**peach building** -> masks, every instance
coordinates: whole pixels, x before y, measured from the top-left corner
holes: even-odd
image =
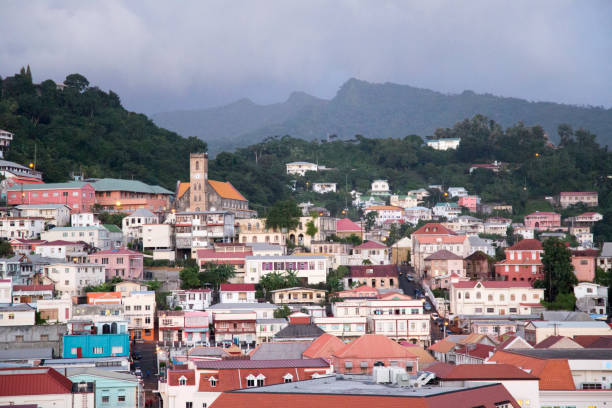
[[[579,282],[592,282],[595,277],[595,272],[596,262],[598,255],[598,251],[591,249],[589,250],[582,250],[572,251],[572,256],[571,261],[574,268],[574,272]]]
[[[138,252],[126,249],[113,249],[89,254],[89,263],[105,266],[106,276],[109,280],[116,276],[129,280],[142,280],[143,276],[143,254]]]
[[[95,202],[102,207],[103,210],[109,210],[123,212],[131,212],[141,209],[147,209],[153,212],[159,212],[169,210],[170,206],[170,198],[174,193],[160,186],[152,186],[136,180],[128,180],[105,178],[103,179],[89,180],[95,191]]]

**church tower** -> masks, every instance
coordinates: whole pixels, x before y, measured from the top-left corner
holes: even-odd
[[[207,200],[208,176],[208,157],[207,153],[190,153],[190,178],[189,211],[205,211],[208,209]]]

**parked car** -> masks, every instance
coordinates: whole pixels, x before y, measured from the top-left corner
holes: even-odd
[[[139,352],[134,352],[132,355],[133,360],[138,360],[142,359],[142,354]]]
[[[141,378],[142,376],[142,372],[140,368],[136,368],[134,373],[137,377]]]
[[[430,314],[431,318],[435,320],[439,318],[439,315],[438,314],[434,312],[435,313],[432,313]]]

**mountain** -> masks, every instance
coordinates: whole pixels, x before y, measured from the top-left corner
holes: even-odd
[[[23,164],[36,163],[36,169],[42,171],[46,182],[55,182],[68,180],[71,172],[82,172],[88,177],[101,177],[128,178],[162,186],[174,191],[177,180],[189,178],[189,152],[206,151],[206,144],[197,138],[184,138],[175,133],[158,127],[145,115],[129,112],[122,107],[119,96],[112,91],[104,92],[97,87],[91,86],[86,78],[78,74],[67,75],[64,86],[58,87],[51,79],[34,85],[29,68],[17,74],[0,80],[0,128],[13,133],[14,137],[5,159]]]
[[[460,94],[446,94],[430,90],[389,83],[379,84],[351,79],[342,85],[334,98],[328,101],[320,99],[301,93],[292,95],[286,102],[269,105],[258,105],[249,100],[242,100],[225,106],[202,110],[159,113],[152,118],[159,125],[185,135],[196,136],[206,141],[212,153],[250,145],[271,136],[289,135],[309,140],[325,138],[328,134],[334,134],[343,139],[351,138],[357,134],[375,138],[386,137],[403,137],[410,134],[415,134],[425,137],[433,134],[437,128],[451,127],[455,123],[478,114],[484,115],[506,127],[521,121],[526,125],[541,125],[553,140],[557,140],[557,126],[565,122],[576,128],[585,128],[598,135],[601,145],[612,144],[612,109],[567,105],[549,102],[531,102],[523,99],[502,97],[465,91]]]

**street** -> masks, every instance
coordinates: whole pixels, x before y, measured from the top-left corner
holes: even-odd
[[[152,391],[157,389],[157,366],[156,345],[152,342],[137,342],[132,344],[132,354],[136,352],[141,354],[142,358],[138,360],[134,360],[134,365],[133,370],[139,367],[142,372],[143,387],[145,392],[145,401],[157,399],[153,394]]]

